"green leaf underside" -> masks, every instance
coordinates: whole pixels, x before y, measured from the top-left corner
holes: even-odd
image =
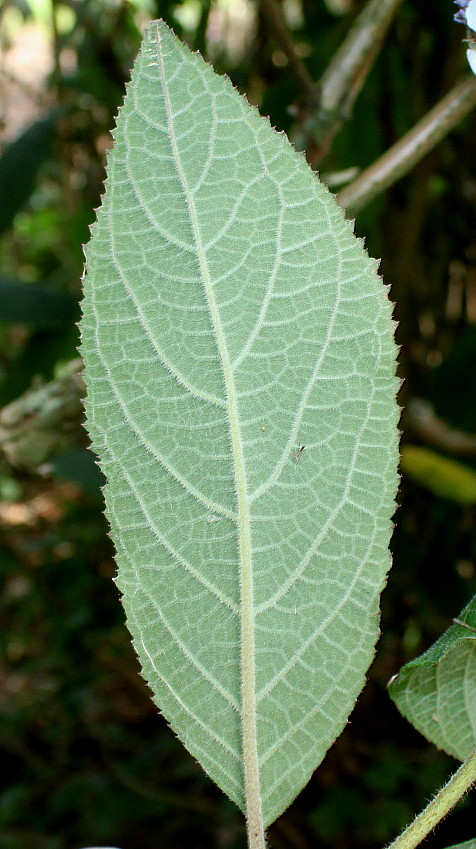
[[[440,639],[423,654],[403,667],[400,673],[389,684],[390,695],[403,715],[429,740],[441,749],[461,760],[469,756],[476,746],[476,595]]]
[[[161,21],[149,27],[119,116],[103,204],[88,248],[82,335],[88,389],[87,424],[107,480],[106,507],[117,552],[118,580],[136,650],[158,706],[188,749],[217,783],[242,809],[244,805],[244,761],[251,756],[244,738],[255,736],[264,822],[269,825],[293,800],[344,726],[372,658],[378,629],[378,598],[386,576],[397,463],[395,350],[389,300],[374,268],[333,199],[285,139],[198,56],[189,52]]]
[[[447,848],[450,849],[476,849],[476,837],[475,839],[471,839],[462,843],[453,845]]]

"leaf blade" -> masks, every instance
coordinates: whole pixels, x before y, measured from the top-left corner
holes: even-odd
[[[429,740],[449,754],[463,761],[476,748],[476,597],[474,597],[444,634],[423,654],[404,666],[400,672],[389,684],[389,694],[403,715]]]
[[[243,745],[251,751],[251,775],[259,765],[264,822],[268,825],[292,800],[343,726],[364,679],[377,635],[378,597],[389,564],[387,549],[396,476],[397,451],[394,358],[390,307],[370,261],[355,240],[337,205],[286,141],[198,57],[185,50],[161,22],[149,29],[119,120],[106,193],[88,252],[83,325],[89,431],[107,477],[106,503],[118,557],[120,587],[135,645],[158,705],[191,752],[231,798],[244,808]],[[195,605],[201,614],[199,626],[189,619]],[[298,463],[295,456],[301,444],[307,447]]]
[[[29,283],[0,274],[0,322],[7,322],[31,324],[36,327],[50,329],[62,328],[66,325],[77,320],[79,311],[76,299],[67,293],[47,284],[29,282]]]
[[[0,208],[0,235],[11,227],[14,217],[22,208],[32,193],[36,183],[38,172],[43,163],[50,157],[52,144],[58,120],[64,113],[63,109],[57,108],[46,114],[37,120],[6,146],[0,157],[0,194],[2,201]]]

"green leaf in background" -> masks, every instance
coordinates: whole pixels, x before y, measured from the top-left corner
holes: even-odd
[[[462,843],[453,845],[449,847],[446,848],[449,849],[476,849],[476,837],[475,839],[471,839]]]
[[[34,190],[40,166],[49,158],[57,122],[59,117],[64,113],[64,109],[55,109],[36,121],[15,139],[5,147],[0,158],[0,234],[10,227],[15,216],[22,208]]]
[[[90,496],[101,498],[101,488],[105,483],[104,478],[95,460],[94,456],[90,450],[86,448],[74,448],[56,455],[51,460],[51,471],[53,475],[62,480],[73,482],[86,492]]]
[[[67,293],[44,284],[23,281],[6,277],[0,273],[0,322],[9,322],[30,324],[38,328],[65,328],[79,317],[79,312],[77,300]]]
[[[220,76],[182,45],[161,21],[148,29],[119,118],[104,199],[88,250],[82,335],[86,369],[88,426],[106,478],[107,511],[117,552],[120,587],[133,640],[157,704],[194,757],[247,815],[252,829],[271,823],[292,801],[342,729],[362,685],[378,632],[378,601],[389,565],[388,545],[397,479],[397,387],[391,306],[374,267],[333,198],[291,146]]]
[[[403,715],[428,739],[441,749],[461,760],[465,759],[476,746],[476,595],[450,627],[434,645],[419,657],[404,666],[400,672],[389,684],[390,695]]]
[[[476,503],[476,472],[463,464],[443,456],[432,450],[424,447],[413,445],[402,446],[401,455],[401,471],[438,496],[458,503],[467,504]]]

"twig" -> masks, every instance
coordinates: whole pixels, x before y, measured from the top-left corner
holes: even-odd
[[[433,829],[447,814],[472,786],[476,780],[476,748],[451,778],[428,805],[387,849],[414,849]]]
[[[33,386],[9,404],[0,410],[0,449],[13,467],[28,471],[37,471],[38,467],[47,462],[52,455],[75,444],[81,430],[80,426],[83,408],[81,400],[86,392],[80,372],[83,362],[78,358],[67,363],[55,380],[39,386]]]
[[[476,455],[476,436],[454,428],[438,417],[432,405],[427,401],[421,398],[414,397],[406,404],[402,419],[402,426],[404,430],[410,430],[422,438],[426,442],[434,445],[454,455]]]
[[[420,121],[398,142],[360,175],[358,179],[343,189],[337,197],[339,204],[352,216],[376,197],[406,174],[452,130],[476,105],[476,77],[470,74],[466,79],[455,87]]]
[[[286,20],[281,6],[278,0],[261,0],[261,7],[263,15],[271,33],[278,43],[288,60],[289,67],[294,76],[303,98],[307,101],[314,98],[314,86],[311,78],[304,64],[296,52],[294,44],[290,36]]]
[[[402,0],[370,0],[352,26],[347,36],[315,88],[309,104],[311,113],[300,129],[294,133],[293,142],[298,150],[307,150],[309,161],[315,165],[327,152],[335,136],[342,125],[350,116],[353,105],[368,75],[388,30]]]

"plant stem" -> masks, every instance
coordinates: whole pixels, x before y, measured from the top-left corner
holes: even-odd
[[[388,30],[397,12],[402,0],[370,0],[359,15],[318,83],[314,85],[307,103],[309,114],[302,127],[296,129],[293,135],[293,144],[297,149],[307,151],[308,161],[315,166],[320,162],[329,150],[335,136],[343,124],[351,115],[353,105],[364,84],[378,54]]]
[[[452,427],[439,417],[431,404],[423,398],[415,396],[409,400],[402,416],[402,427],[405,432],[409,431],[415,434],[426,443],[437,447],[454,456],[476,456],[476,436]],[[470,627],[464,622],[466,628]]]
[[[279,0],[261,0],[261,7],[264,18],[271,32],[284,53],[288,59],[289,67],[297,83],[301,93],[306,99],[312,98],[313,94],[313,82],[303,62],[296,52],[294,44],[289,32],[285,16]]]
[[[388,849],[414,849],[449,812],[471,787],[476,781],[476,747],[457,771],[428,805],[400,835],[396,840],[389,845]]]
[[[337,199],[339,203],[347,212],[349,217],[353,217],[355,213],[372,201],[376,197],[406,174],[450,132],[476,105],[476,78],[471,74],[453,89],[404,136],[354,181],[340,192]]]

